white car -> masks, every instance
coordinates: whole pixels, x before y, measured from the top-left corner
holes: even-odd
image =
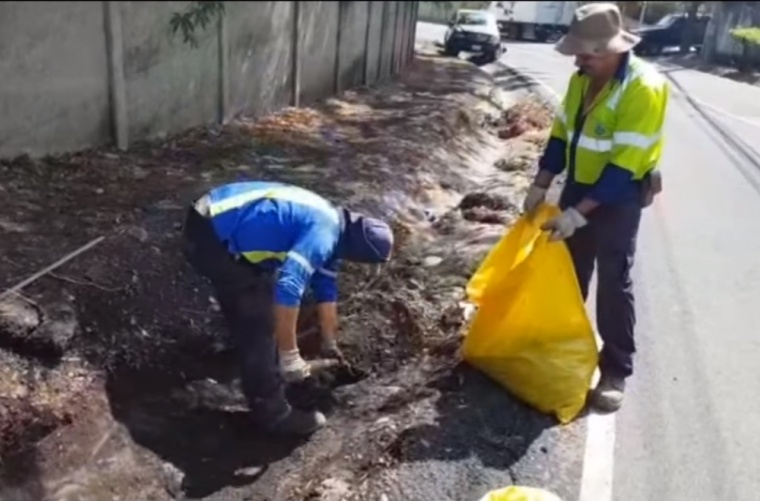
[[[449,24],[449,28],[445,34],[444,43],[446,55],[457,56],[461,51],[484,54],[489,61],[496,61],[501,57],[503,50],[496,17],[493,13],[479,10],[463,10],[456,11]]]

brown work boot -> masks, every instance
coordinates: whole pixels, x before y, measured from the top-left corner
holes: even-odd
[[[603,412],[616,412],[622,406],[626,382],[624,378],[615,377],[602,375],[596,388],[592,391],[590,402],[595,408]]]

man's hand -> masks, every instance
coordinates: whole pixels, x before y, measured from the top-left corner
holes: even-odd
[[[299,382],[303,381],[311,375],[311,370],[309,364],[301,357],[298,349],[285,351],[279,351],[280,368],[283,378],[288,382]]]
[[[528,214],[529,217],[532,217],[538,208],[545,200],[547,192],[547,188],[542,188],[533,183],[530,187],[524,200],[523,207],[523,211]]]
[[[566,239],[573,235],[577,229],[584,227],[587,223],[587,219],[575,208],[568,208],[560,215],[550,220],[540,227],[545,231],[552,231],[548,241],[557,241]]]
[[[341,351],[338,346],[337,341],[333,338],[325,338],[322,340],[321,351],[321,356],[327,359],[335,359],[340,361],[344,361],[344,357]]]

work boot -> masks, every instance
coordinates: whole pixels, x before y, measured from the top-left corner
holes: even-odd
[[[280,418],[269,423],[264,427],[271,433],[281,435],[285,435],[308,436],[315,432],[326,424],[326,418],[320,411],[307,411],[291,408],[287,413]]]
[[[293,408],[282,395],[267,399],[252,399],[249,404],[251,415],[255,425],[267,432],[280,435],[308,436],[326,424],[326,417],[318,411],[306,411]]]
[[[591,404],[600,411],[607,412],[614,412],[620,409],[623,403],[624,393],[626,382],[624,378],[615,377],[602,375],[596,388],[592,391],[591,398]]]

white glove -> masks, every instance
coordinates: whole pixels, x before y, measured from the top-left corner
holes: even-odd
[[[531,217],[538,208],[545,200],[547,192],[547,189],[534,185],[530,186],[523,203],[523,211]]]
[[[279,351],[280,368],[283,378],[288,382],[301,382],[310,376],[310,365],[301,357],[298,349],[287,351]]]
[[[587,223],[587,219],[578,211],[574,208],[568,208],[560,215],[546,222],[540,229],[552,232],[548,240],[552,242],[566,239],[573,235],[577,229],[584,227]]]

